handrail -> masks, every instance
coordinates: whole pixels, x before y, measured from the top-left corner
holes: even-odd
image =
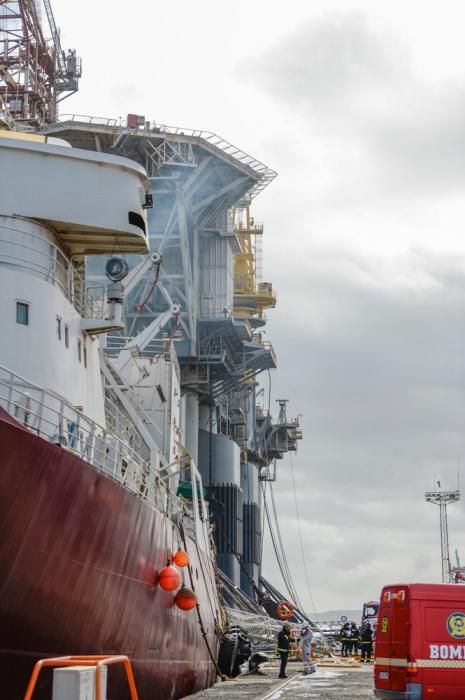
[[[1,228],[3,233],[0,237],[0,264],[16,266],[33,273],[53,285],[58,287],[80,315],[85,317],[87,313],[92,313],[96,308],[94,300],[90,298],[90,291],[86,289],[84,277],[80,274],[72,262],[54,242],[45,238],[31,230],[26,230],[18,227],[14,228],[4,223]],[[97,318],[103,317],[105,304],[104,289],[102,285],[100,293]],[[17,232],[24,234],[23,240],[19,240],[16,236]],[[30,239],[29,243],[23,242],[26,236]],[[9,237],[10,232],[15,235]]]
[[[223,138],[215,133],[208,130],[174,126],[173,125],[161,124],[154,121],[150,123],[150,129],[156,132],[173,135],[200,138],[214,145],[219,149],[238,160],[248,165],[253,169],[262,174],[267,173],[273,173],[276,177],[276,173],[252,156],[246,153]],[[75,114],[64,114],[59,116],[58,123],[71,122],[116,127],[124,130],[128,128],[126,120]]]
[[[90,418],[58,394],[34,384],[11,370],[0,365],[0,406],[32,432],[51,442],[56,443],[78,455],[98,471],[102,472],[156,507],[165,510],[171,505],[173,510],[181,508],[179,500],[160,479],[158,472],[138,451],[137,437],[143,442],[137,430],[134,434],[127,432],[127,439],[123,439]],[[120,435],[124,433],[123,420],[116,417],[117,428]],[[115,412],[120,410],[114,405]],[[131,427],[128,421],[127,428]]]
[[[248,194],[251,199],[261,192],[277,175],[275,171],[213,132],[206,130],[172,126],[155,122],[146,121],[142,129],[129,129],[126,120],[122,119],[118,120],[114,119],[98,118],[87,115],[79,115],[65,114],[59,116],[59,123],[73,122],[106,127],[110,127],[113,131],[134,133],[147,136],[157,134],[169,136],[194,138],[202,140],[207,143],[213,148],[251,168],[260,177],[251,187]]]
[[[0,404],[15,420],[23,425],[32,433],[56,444],[78,456],[99,472],[104,474],[170,517],[177,513],[182,513],[192,521],[196,529],[200,527],[196,495],[191,506],[176,495],[160,476],[159,470],[143,457],[140,450],[145,444],[142,437],[130,420],[124,423],[124,415],[114,403],[111,409],[120,416],[109,417],[115,430],[109,430],[87,416],[78,408],[56,393],[34,384],[6,367],[0,365]],[[203,481],[193,461],[190,465],[191,480]],[[134,433],[127,432],[127,439],[116,437],[132,426]],[[202,512],[205,513],[205,504],[202,497]],[[205,514],[202,521],[207,522]]]
[[[35,665],[23,700],[31,700],[36,686],[38,677],[42,669],[46,667],[65,667],[82,666],[95,667],[96,671],[95,678],[95,700],[102,700],[101,678],[102,666],[120,663],[124,665],[129,688],[131,695],[131,700],[138,700],[138,696],[134,677],[131,664],[128,657],[124,655],[85,655],[81,656],[65,656],[39,660]]]
[[[102,117],[90,115],[70,114],[63,114],[58,116],[58,123],[65,122],[71,122],[86,123],[94,125],[107,126],[114,127],[121,127],[124,120],[113,118]]]

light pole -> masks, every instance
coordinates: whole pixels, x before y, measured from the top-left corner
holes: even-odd
[[[442,583],[450,582],[450,564],[448,534],[447,509],[448,504],[459,501],[460,497],[460,490],[452,491],[436,490],[425,493],[425,501],[439,506],[440,512],[441,555],[442,565]],[[438,485],[440,488],[440,481]]]

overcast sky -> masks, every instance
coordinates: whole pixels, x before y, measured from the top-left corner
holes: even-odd
[[[456,487],[457,462],[465,463],[465,196],[465,45],[463,41],[465,10],[461,1],[361,0],[238,0],[234,2],[171,0],[165,4],[52,0],[64,48],[76,48],[85,68],[80,93],[63,104],[63,112],[119,117],[133,111],[157,122],[213,130],[278,171],[280,177],[256,200],[254,215],[265,224],[264,276],[277,287],[279,307],[270,313],[268,336],[278,352],[279,368],[272,378],[272,397],[291,399],[289,413],[301,413],[305,439],[293,461],[313,601],[317,609],[358,608],[363,601],[378,596],[382,584],[402,580],[439,581],[441,571],[438,509],[422,501],[435,478],[448,488]],[[312,609],[299,551],[289,460],[279,464],[278,509],[291,568],[302,601]],[[449,527],[452,554],[457,546],[465,563],[464,503],[450,507]],[[281,583],[268,542],[265,547],[264,573],[280,588]]]

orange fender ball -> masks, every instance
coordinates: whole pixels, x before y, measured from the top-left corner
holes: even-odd
[[[192,590],[188,588],[183,586],[178,592],[175,597],[174,602],[180,609],[184,611],[188,611],[192,609],[196,606],[197,602],[197,598],[195,594]]]
[[[177,565],[179,567],[184,567],[188,565],[189,563],[189,558],[188,554],[184,551],[180,549],[178,549],[178,551],[174,554],[173,559],[173,563]]]
[[[163,568],[160,572],[158,582],[161,588],[166,591],[172,591],[176,590],[179,586],[181,582],[181,577],[179,573],[173,566],[170,565]]]
[[[290,619],[294,615],[295,609],[291,602],[285,601],[281,601],[277,606],[277,613],[281,619],[286,620]]]

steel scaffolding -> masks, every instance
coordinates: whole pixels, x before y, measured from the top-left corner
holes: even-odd
[[[78,80],[81,75],[81,62],[74,50],[65,53],[61,47],[59,31],[56,25],[49,0],[45,0],[41,3],[24,0],[7,0],[0,3],[0,100],[4,105],[4,109],[13,120],[24,128],[34,128],[41,127],[56,120],[57,116],[57,103],[78,90]],[[51,42],[44,35],[41,23],[41,14],[42,6],[46,13],[51,34]]]

